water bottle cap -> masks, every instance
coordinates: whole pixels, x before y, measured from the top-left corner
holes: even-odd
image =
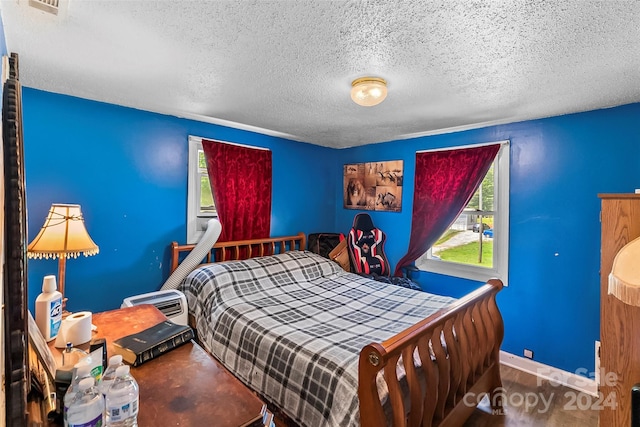
[[[78,383],[78,387],[79,391],[83,391],[89,388],[94,386],[95,382],[94,378],[92,377],[88,377],[83,379]]]
[[[128,375],[130,371],[130,366],[128,365],[122,365],[124,366],[119,366],[116,370],[116,377]]]
[[[118,355],[114,355],[109,358],[109,365],[117,365],[121,364],[123,359],[122,355],[116,354]]]

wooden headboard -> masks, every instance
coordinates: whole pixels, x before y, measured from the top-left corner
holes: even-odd
[[[245,259],[253,257],[271,255],[296,250],[306,250],[306,235],[301,232],[294,236],[274,237],[267,238],[225,242],[217,242],[209,252],[203,259],[203,263],[206,263]],[[191,251],[197,245],[193,244],[180,245],[176,242],[171,242],[171,259],[170,274],[178,267],[182,255]]]

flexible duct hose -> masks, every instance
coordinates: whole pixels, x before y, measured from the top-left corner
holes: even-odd
[[[205,232],[194,248],[172,273],[160,289],[162,290],[173,289],[177,289],[182,282],[186,277],[196,266],[200,264],[205,257],[219,238],[222,229],[221,224],[216,218],[208,220]]]

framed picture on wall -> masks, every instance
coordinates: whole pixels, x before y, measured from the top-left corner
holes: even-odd
[[[403,166],[403,160],[361,163],[344,164],[344,178],[343,187],[344,193],[343,204],[344,208],[351,209],[373,210],[395,212],[400,212],[402,204]]]

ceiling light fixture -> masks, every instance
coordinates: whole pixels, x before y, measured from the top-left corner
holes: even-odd
[[[367,107],[374,106],[382,102],[387,97],[387,89],[386,82],[384,79],[376,77],[363,77],[356,79],[352,82],[351,97],[356,104]]]

